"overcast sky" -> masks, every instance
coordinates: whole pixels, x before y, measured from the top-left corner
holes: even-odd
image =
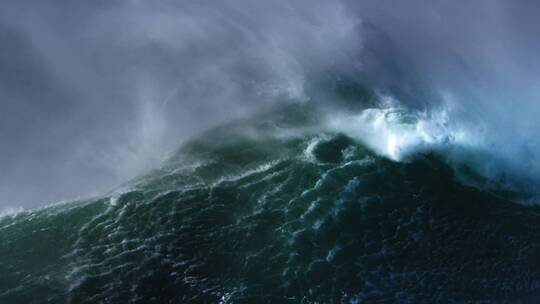
[[[475,119],[487,120],[503,134],[501,143],[516,146],[528,141],[528,148],[538,152],[540,77],[540,1],[491,0],[467,1],[284,1],[206,1],[64,0],[38,1],[5,0],[0,3],[0,211],[10,207],[33,207],[60,200],[107,190],[157,164],[186,137],[225,120],[242,115],[272,101],[277,96],[308,100],[312,97],[304,88],[309,81],[328,71],[367,74],[373,86],[406,99],[412,95],[424,97],[410,102],[424,104],[451,103]]]

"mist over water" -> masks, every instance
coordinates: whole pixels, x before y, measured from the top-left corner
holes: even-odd
[[[540,64],[536,55],[540,51],[538,5],[533,1],[480,1],[462,4],[441,1],[396,3],[388,1],[274,1],[268,3],[235,0],[228,3],[175,1],[148,2],[138,1],[97,1],[80,3],[58,0],[47,4],[37,1],[3,1],[0,16],[0,204],[1,208],[30,208],[72,197],[107,191],[119,184],[156,167],[185,140],[206,129],[238,117],[244,117],[277,102],[313,103],[328,108],[333,126],[346,124],[348,128],[335,127],[368,143],[376,151],[393,160],[402,161],[401,151],[423,151],[447,145],[464,145],[486,153],[488,161],[477,164],[483,173],[538,179],[540,150],[540,83],[538,79]],[[391,103],[377,105],[381,110],[363,113],[342,109],[343,98],[333,90],[339,81],[347,81]],[[409,110],[419,123],[406,126],[384,122],[376,126],[370,123],[370,115],[386,112],[405,112]]]

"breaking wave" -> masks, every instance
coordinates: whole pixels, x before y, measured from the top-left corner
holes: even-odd
[[[176,154],[162,166],[101,197],[6,215],[0,219],[0,297],[1,303],[174,303],[262,303],[455,302],[533,301],[540,293],[540,220],[540,208],[515,203],[522,201],[534,202],[535,197],[521,181],[486,174],[489,151],[465,129],[456,128],[443,111],[435,114],[386,105],[332,114],[307,103],[292,103],[269,109],[248,119],[234,122],[209,131],[183,144]]]

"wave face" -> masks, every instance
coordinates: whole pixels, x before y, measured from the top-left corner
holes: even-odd
[[[103,197],[4,216],[0,221],[0,303],[373,303],[400,302],[421,303],[534,301],[540,298],[540,211],[538,206],[515,204],[514,197],[526,194],[497,182],[451,161],[450,149],[437,149],[456,136],[413,136],[412,129],[402,128],[409,135],[396,137],[392,144],[347,131],[343,124],[323,123],[327,117],[310,104],[290,104],[266,111],[250,119],[229,124],[203,134],[187,143],[163,166]],[[378,128],[393,129],[373,117],[383,113],[393,121],[396,111],[369,109],[359,114],[357,131],[368,122],[379,121]],[[405,161],[397,148],[401,142],[408,153]]]

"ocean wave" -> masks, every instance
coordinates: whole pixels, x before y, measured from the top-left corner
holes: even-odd
[[[357,302],[396,301],[423,302],[504,301],[517,298],[526,300],[539,293],[540,274],[537,267],[540,231],[538,207],[514,204],[521,191],[509,195],[507,187],[493,182],[490,189],[464,184],[465,177],[478,181],[480,177],[457,167],[445,159],[456,146],[467,146],[469,138],[456,132],[442,115],[437,117],[397,108],[365,109],[358,113],[326,120],[328,116],[312,111],[303,123],[290,124],[309,104],[287,106],[255,119],[208,131],[188,142],[164,165],[104,196],[75,203],[53,206],[0,219],[0,301],[4,303],[31,302],[37,292],[46,301],[60,303],[131,302],[240,303]],[[284,129],[288,129],[290,136],[276,136]]]

